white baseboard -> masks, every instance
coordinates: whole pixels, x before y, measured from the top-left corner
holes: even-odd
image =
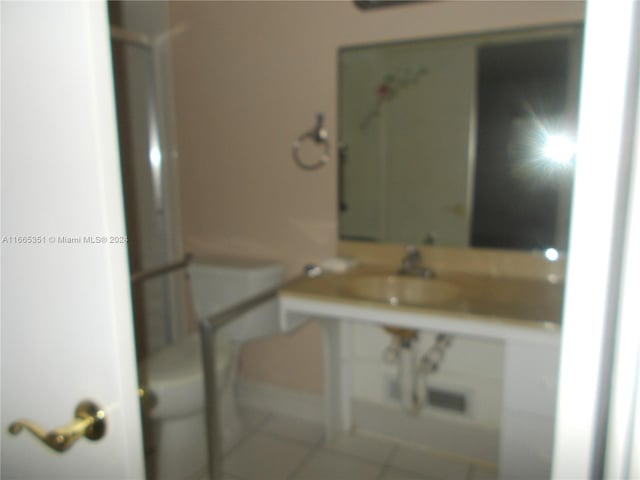
[[[239,404],[244,407],[253,408],[277,414],[314,421],[320,423],[324,421],[323,408],[323,399],[321,395],[287,389],[275,385],[239,378],[237,384],[237,392]]]

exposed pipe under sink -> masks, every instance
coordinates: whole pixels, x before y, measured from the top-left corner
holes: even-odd
[[[419,335],[417,330],[406,329],[394,327],[384,327],[386,331],[392,335],[392,343],[384,352],[385,361],[397,364],[401,400],[405,411],[412,415],[417,415],[425,405],[427,390],[427,376],[437,371],[444,358],[445,351],[451,344],[453,336],[442,333],[438,334],[434,343],[420,359],[416,360],[416,353],[415,344],[418,339]]]

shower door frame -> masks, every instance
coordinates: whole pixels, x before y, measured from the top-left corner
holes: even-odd
[[[144,92],[146,107],[145,115],[147,136],[143,141],[147,142],[146,163],[149,170],[149,179],[152,183],[154,224],[157,237],[159,264],[163,264],[183,258],[183,247],[180,232],[180,214],[177,201],[179,194],[176,181],[178,156],[176,144],[169,41],[172,35],[171,30],[154,36],[139,32],[112,26],[111,31],[112,43],[117,41],[123,49],[133,48],[143,52],[147,64],[143,68],[146,79]],[[171,344],[184,335],[187,328],[188,306],[185,300],[185,284],[176,276],[164,276],[161,280],[162,288],[164,344]],[[141,271],[157,266],[144,263],[144,258],[140,251],[141,245],[130,245],[130,255],[138,257],[141,264]],[[134,64],[127,51],[123,50],[122,55],[126,70],[140,67]],[[143,160],[130,153],[131,162],[136,163]],[[158,347],[150,344],[146,337],[146,348],[151,351]],[[150,323],[145,316],[142,320],[147,327]],[[125,88],[131,88],[127,77],[125,81]],[[143,232],[140,236],[151,234],[155,232]],[[132,255],[132,246],[138,253]],[[137,195],[132,201],[138,203]],[[129,102],[130,109],[136,107]],[[135,137],[132,142],[140,142]],[[143,292],[143,299],[148,294]],[[130,149],[135,153],[136,147]]]

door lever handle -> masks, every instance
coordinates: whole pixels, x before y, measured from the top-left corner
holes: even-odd
[[[63,452],[71,448],[76,441],[83,436],[90,440],[98,440],[102,438],[106,431],[106,420],[104,411],[91,401],[83,401],[77,405],[75,412],[75,419],[68,425],[57,428],[48,432],[44,429],[31,421],[22,419],[11,423],[9,427],[9,432],[15,436],[25,428],[45,444],[54,450],[59,452]]]

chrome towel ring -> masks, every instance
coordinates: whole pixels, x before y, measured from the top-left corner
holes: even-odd
[[[296,164],[301,168],[307,170],[315,170],[328,163],[330,156],[330,148],[328,132],[324,125],[324,116],[321,112],[316,115],[316,125],[310,130],[302,134],[293,142],[292,149],[293,158]],[[324,150],[317,161],[313,163],[306,163],[301,160],[299,152],[302,144],[306,139],[310,139],[314,141],[315,144],[324,145]]]

